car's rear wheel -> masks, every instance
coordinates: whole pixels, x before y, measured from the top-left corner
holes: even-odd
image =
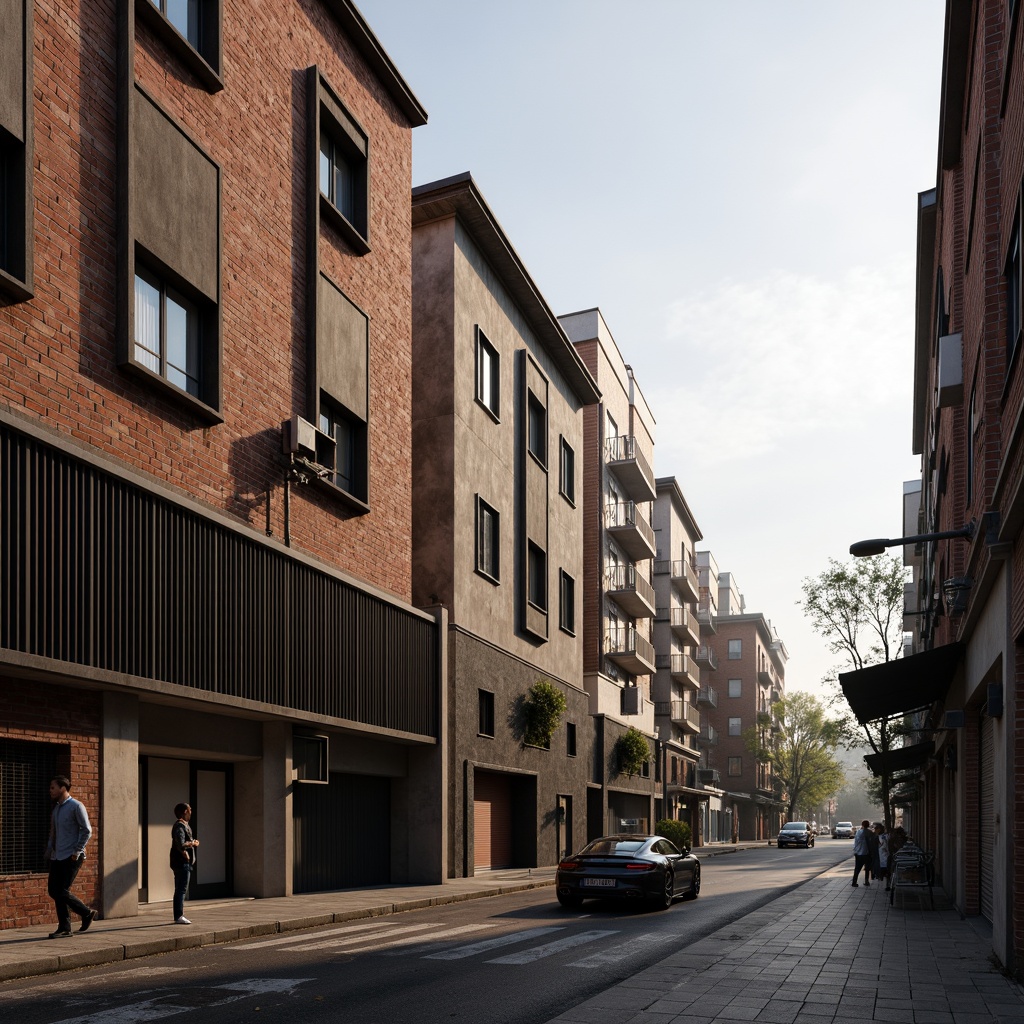
[[[674,876],[672,870],[667,870],[665,874],[665,879],[663,892],[658,897],[658,909],[667,909],[671,907],[674,897]]]
[[[698,864],[695,866],[689,889],[683,896],[684,900],[693,900],[699,897],[701,885],[701,872],[700,865]]]
[[[578,909],[582,904],[582,898],[575,895],[564,895],[560,893],[557,896],[558,901],[562,907],[569,909]]]

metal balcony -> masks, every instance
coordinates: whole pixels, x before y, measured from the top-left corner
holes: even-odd
[[[768,669],[762,668],[757,671],[757,676],[759,684],[765,687],[773,687],[775,680],[773,675]]]
[[[657,495],[653,470],[637,444],[634,436],[621,435],[605,439],[605,455],[607,464],[626,488],[631,497],[638,502],[647,502],[654,501]]]
[[[641,561],[653,558],[656,553],[656,543],[653,529],[634,501],[607,504],[605,508],[605,528],[629,557],[636,561]]]
[[[702,744],[709,745],[717,745],[719,733],[714,727],[707,723],[703,723],[700,728],[699,739]]]
[[[718,707],[717,691],[711,686],[705,684],[700,687],[697,697],[698,703],[705,704],[711,707]]]
[[[608,658],[629,674],[636,675],[652,674],[655,670],[655,655],[653,645],[644,637],[638,634],[634,626],[609,627],[605,634],[604,652]]]
[[[700,730],[700,714],[697,708],[688,702],[678,700],[669,702],[670,706],[670,717],[672,722],[680,726],[685,730],[696,735]]]
[[[673,633],[689,646],[697,647],[700,643],[699,627],[693,612],[687,605],[672,607],[670,611],[670,627]]]
[[[688,560],[680,559],[678,560],[660,560],[655,562],[654,573],[659,574],[668,573],[682,600],[696,603],[699,597],[699,586],[696,572]]]
[[[670,673],[673,679],[697,689],[700,687],[699,670],[691,657],[685,653],[673,653],[670,659]]]
[[[717,670],[718,666],[717,656],[712,648],[707,645],[701,645],[697,647],[695,657],[697,664],[708,668],[712,670]]]
[[[717,623],[716,618],[710,610],[705,608],[699,608],[697,612],[697,618],[702,635],[709,636],[717,634]]]
[[[633,564],[610,566],[606,572],[606,593],[632,618],[652,618],[655,614],[655,593],[652,584],[639,573]]]

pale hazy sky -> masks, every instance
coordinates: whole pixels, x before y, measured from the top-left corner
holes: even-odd
[[[599,306],[656,419],[655,473],[676,476],[720,569],[733,573],[751,611],[763,611],[788,647],[787,687],[812,690],[836,660],[809,628],[797,603],[802,578],[815,575],[859,538],[902,534],[902,482],[919,476],[919,460],[910,452],[917,193],[935,186],[944,0],[491,0],[356,0],[363,15],[430,116],[413,134],[414,185],[469,171],[555,314]]]

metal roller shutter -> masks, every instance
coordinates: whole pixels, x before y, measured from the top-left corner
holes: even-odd
[[[512,808],[510,780],[503,775],[476,771],[474,778],[474,870],[510,867],[512,863]]]
[[[993,839],[995,835],[994,806],[994,720],[983,714],[980,724],[979,791],[979,858],[980,908],[982,916],[991,923],[993,919],[994,850]]]

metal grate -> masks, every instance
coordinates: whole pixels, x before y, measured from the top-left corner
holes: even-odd
[[[48,839],[51,804],[48,793],[49,782],[54,776],[70,773],[70,745],[0,738],[0,876],[44,871],[43,854]]]

